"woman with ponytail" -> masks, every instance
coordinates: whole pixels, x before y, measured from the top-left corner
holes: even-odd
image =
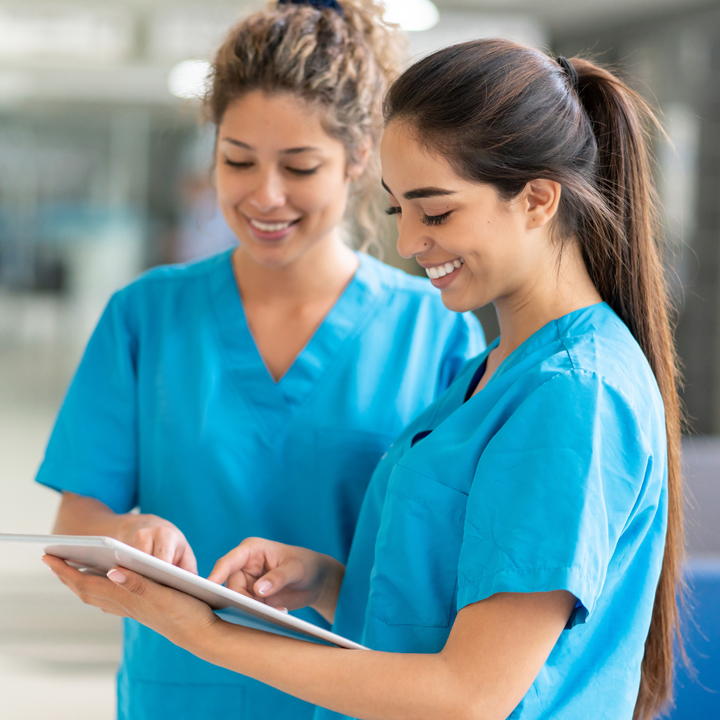
[[[334,630],[369,647],[368,651],[321,647],[225,625],[204,605],[126,571],[112,570],[109,580],[83,577],[56,559],[47,561],[78,593],[150,625],[176,643],[217,664],[258,679],[322,706],[315,717],[396,718],[646,719],[655,717],[670,699],[682,538],[677,376],[648,153],[647,133],[655,120],[644,102],[613,74],[583,59],[553,59],[536,50],[501,40],[481,40],[444,49],[412,65],[391,87],[385,101],[386,130],[382,143],[383,178],[399,228],[398,250],[424,267],[447,307],[460,312],[494,302],[501,337],[464,369],[447,392],[404,430],[378,465],[368,488],[346,567],[308,550],[250,538],[218,562],[211,578],[277,606],[312,606],[334,621]],[[447,274],[438,272],[449,263],[460,267]]]
[[[349,238],[363,249],[377,244],[380,218],[374,208],[382,198],[377,152],[382,126],[381,97],[397,71],[404,41],[396,28],[382,22],[382,7],[370,0],[316,0],[312,2],[281,2],[243,19],[229,33],[216,55],[205,106],[216,129],[215,182],[220,208],[240,247],[194,264],[154,269],[113,297],[92,338],[62,408],[37,480],[63,493],[55,533],[107,535],[205,577],[218,559],[247,537],[257,535],[311,548],[345,564],[363,496],[377,461],[403,427],[443,392],[466,361],[485,346],[477,319],[448,311],[432,286],[352,249]],[[118,681],[119,720],[213,720],[269,718],[295,720],[311,717],[314,707],[275,689],[201,661],[130,619],[124,626],[123,656]],[[329,627],[323,618],[310,608],[297,612],[303,619]]]

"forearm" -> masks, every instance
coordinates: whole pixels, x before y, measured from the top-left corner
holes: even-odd
[[[53,534],[72,535],[94,535],[114,537],[119,534],[121,524],[125,516],[116,513],[99,500],[64,491],[53,530]]]
[[[470,694],[441,654],[405,654],[343,649],[319,645],[260,632],[218,621],[202,639],[202,648],[191,648],[205,660],[258,680],[304,700],[356,718],[378,720],[406,720],[409,716],[416,720],[435,720],[439,717],[450,717],[456,720],[477,717],[474,708],[475,693]]]
[[[463,608],[457,615],[444,648],[438,654],[411,654],[341,649],[278,636],[221,621],[204,602],[152,582],[131,571],[119,570],[109,574],[109,579],[84,575],[55,557],[45,559],[60,578],[86,602],[131,617],[208,662],[252,678],[311,703],[363,720],[390,720],[452,718],[456,720],[501,720],[508,717],[527,693],[560,636],[577,598],[566,590],[539,593],[499,593]]]

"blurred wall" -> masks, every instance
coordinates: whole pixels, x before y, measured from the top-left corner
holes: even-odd
[[[720,430],[720,86],[717,79],[720,68],[720,8],[715,7],[663,14],[621,23],[609,22],[594,29],[556,35],[552,46],[560,53],[569,57],[579,52],[588,52],[604,62],[616,65],[633,86],[658,107],[667,138],[657,137],[656,152],[659,163],[658,184],[661,208],[665,216],[668,244],[668,263],[679,314],[677,341],[685,378],[683,397],[689,417],[691,433],[718,434]]]

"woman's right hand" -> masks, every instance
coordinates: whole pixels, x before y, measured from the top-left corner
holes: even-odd
[[[152,514],[131,514],[117,515],[118,521],[117,531],[113,535],[117,540],[190,572],[197,574],[197,562],[189,543],[182,532],[170,522]]]
[[[132,513],[118,514],[97,499],[64,491],[54,529],[54,534],[73,535],[92,535],[112,537],[126,544],[193,573],[197,575],[197,564],[193,551],[183,533],[172,523],[154,515]]]
[[[331,557],[305,548],[287,545],[259,538],[248,538],[218,561],[208,579],[273,607],[293,610],[311,606],[329,622],[333,621],[337,600],[345,569],[343,564]]]

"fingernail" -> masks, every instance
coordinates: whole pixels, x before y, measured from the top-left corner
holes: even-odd
[[[272,588],[272,584],[268,581],[260,581],[257,586],[257,590],[259,594],[265,594]]]
[[[125,575],[120,571],[116,569],[112,569],[107,573],[107,577],[117,584],[121,584],[125,583],[127,579]]]

